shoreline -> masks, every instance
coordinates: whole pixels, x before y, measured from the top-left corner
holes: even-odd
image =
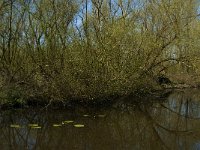
[[[165,99],[175,90],[194,89],[198,89],[198,86],[194,86],[183,84],[178,84],[174,86],[170,86],[168,85],[163,88],[164,89],[156,90],[152,90],[152,92],[146,92],[136,91],[130,94],[126,95],[112,95],[105,97],[101,97],[97,99],[91,99],[93,100],[85,99],[69,99],[64,101],[58,100],[46,100],[34,97],[28,99],[23,103],[17,102],[13,100],[13,102],[6,102],[2,104],[0,104],[0,110],[20,109],[38,108],[45,109],[70,109],[76,107],[89,107],[87,108],[93,107],[97,108],[108,107],[119,101],[124,101],[124,99],[133,98],[137,101],[139,99],[157,98],[161,99]]]

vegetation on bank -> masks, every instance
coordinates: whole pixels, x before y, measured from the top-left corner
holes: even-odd
[[[73,99],[86,100],[91,100],[113,96],[128,95],[136,91],[147,91],[161,88],[157,79],[158,76],[163,75],[170,78],[175,83],[183,83],[198,84],[199,79],[200,54],[199,50],[200,44],[200,22],[198,16],[199,5],[197,0],[149,0],[145,1],[141,0],[121,0],[117,1],[107,0],[56,0],[58,1],[48,0],[27,1],[19,0],[2,0],[0,3],[0,93],[1,105],[5,99],[11,103],[16,102],[24,103],[28,99],[35,99],[51,101],[64,101]]]

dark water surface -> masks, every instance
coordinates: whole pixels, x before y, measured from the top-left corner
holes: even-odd
[[[151,98],[147,98],[135,99],[134,97],[119,101],[108,108],[91,108],[77,107],[70,109],[60,111],[56,110],[47,111],[37,110],[12,110],[0,112],[0,150],[8,149],[19,150],[27,149],[48,150],[136,150],[145,149],[149,150],[164,149],[181,149],[179,150],[190,149],[196,150],[200,149],[200,90],[186,90],[173,92],[167,99]],[[81,128],[74,127],[75,124],[80,124],[85,126]],[[63,121],[70,121],[70,120],[75,122],[68,123]],[[31,125],[29,124],[39,124],[37,125]]]

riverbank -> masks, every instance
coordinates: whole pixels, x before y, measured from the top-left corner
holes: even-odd
[[[132,93],[125,95],[110,95],[106,97],[101,97],[94,99],[73,99],[59,100],[54,99],[48,100],[50,99],[45,99],[42,97],[29,97],[28,99],[24,99],[21,97],[10,97],[8,98],[4,97],[0,97],[1,99],[0,109],[3,110],[13,109],[26,108],[30,108],[51,109],[70,109],[76,107],[89,107],[87,108],[93,107],[97,108],[108,107],[120,101],[128,100],[129,99],[137,101],[139,100],[144,101],[142,100],[148,101],[148,99],[157,98],[165,100],[174,90],[189,89],[197,88],[194,86],[192,86],[184,84],[177,84],[175,85],[163,85],[162,89],[157,89],[145,91],[140,89],[135,91]]]
[[[68,84],[58,84],[61,86],[55,86],[54,83],[55,82],[61,83],[56,80],[49,80],[53,82],[46,82],[39,79],[35,79],[35,82],[30,82],[31,79],[27,80],[25,84],[18,84],[23,82],[22,79],[15,83],[11,83],[1,82],[0,89],[1,87],[0,96],[0,109],[7,110],[5,109],[24,108],[36,108],[38,107],[44,109],[57,109],[74,107],[75,105],[79,106],[90,107],[106,107],[116,102],[128,97],[135,97],[135,99],[142,99],[151,97],[166,98],[170,92],[179,89],[184,89],[199,88],[198,78],[190,75],[178,75],[174,75],[162,76],[162,79],[169,80],[168,83],[162,83],[154,77],[145,76],[142,78],[135,79],[134,82],[127,82],[122,84],[120,81],[113,83],[110,82],[110,85],[98,84],[98,85],[94,83],[88,86],[84,85],[85,88],[76,86],[69,91],[69,86],[64,87]],[[77,83],[75,81],[69,84]],[[30,84],[34,83],[36,84]]]

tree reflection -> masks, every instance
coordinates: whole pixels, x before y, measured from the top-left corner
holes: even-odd
[[[111,108],[106,110],[91,111],[89,110],[63,111],[45,112],[25,110],[10,112],[2,112],[0,115],[0,127],[1,125],[0,144],[1,149],[117,149],[186,149],[198,149],[200,137],[200,101],[198,91],[194,92],[174,92],[168,99],[161,103],[161,102],[155,100],[146,102],[142,101],[136,101],[129,103],[126,102],[117,104]],[[81,123],[86,126],[83,128],[74,128],[72,124],[65,125],[56,128],[52,126],[55,123],[60,123],[67,119],[73,120],[77,123]],[[30,123],[37,123],[41,125],[42,129],[32,129],[27,125]],[[23,125],[23,128],[10,128],[10,124],[17,124]],[[98,114],[104,114],[107,116],[103,118],[98,117]],[[89,114],[89,117],[84,117],[83,114]]]

